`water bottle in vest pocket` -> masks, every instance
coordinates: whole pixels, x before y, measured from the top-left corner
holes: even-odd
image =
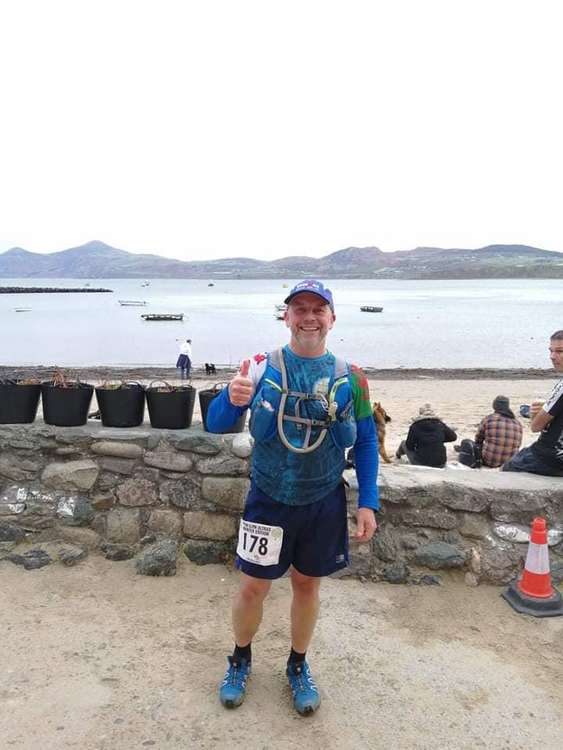
[[[336,420],[330,428],[330,433],[337,447],[344,449],[353,446],[356,440],[357,434],[357,428],[352,400],[350,400],[337,416]]]
[[[251,416],[249,426],[250,432],[253,438],[259,441],[273,439],[277,433],[277,415],[279,407],[281,395],[281,388],[269,380],[265,379],[256,394],[251,405]]]

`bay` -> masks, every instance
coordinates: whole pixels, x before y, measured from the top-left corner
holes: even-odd
[[[114,291],[110,294],[0,294],[0,365],[119,366],[174,366],[181,339],[192,338],[195,365],[208,361],[220,365],[234,365],[247,356],[288,342],[286,325],[274,317],[274,305],[283,301],[295,280],[213,280],[213,287],[203,280],[151,279],[146,287],[142,279],[0,279],[0,286],[107,287]],[[547,352],[549,334],[563,327],[563,279],[541,280],[489,280],[402,281],[389,280],[331,280],[326,283],[334,292],[337,320],[328,342],[331,350],[360,365],[384,368],[443,368],[480,367],[507,368],[550,367]],[[173,313],[184,312],[183,322],[146,322],[140,316],[145,313]],[[119,299],[146,300],[146,307],[120,307]],[[361,313],[360,305],[381,305],[383,313]],[[32,308],[27,312],[14,312],[21,307]]]

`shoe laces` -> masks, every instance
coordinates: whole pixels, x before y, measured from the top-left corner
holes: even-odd
[[[229,667],[226,673],[223,683],[225,685],[230,684],[244,687],[249,669],[249,662],[245,660],[237,661],[231,655],[228,657]]]

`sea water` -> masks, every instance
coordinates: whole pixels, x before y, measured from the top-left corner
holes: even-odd
[[[0,365],[58,365],[66,367],[94,365],[137,366],[174,366],[180,341],[191,338],[195,365],[205,362],[235,365],[245,357],[288,342],[286,325],[274,317],[274,305],[283,301],[295,280],[267,280],[81,279],[0,279],[0,286],[105,287],[114,290],[108,294],[0,294]],[[334,292],[337,319],[328,341],[331,350],[360,365],[385,368],[447,368],[480,367],[509,368],[549,367],[548,338],[553,331],[563,328],[563,280],[449,280],[445,281],[331,280],[326,282]],[[140,317],[147,313],[184,313],[183,322],[147,322]],[[118,300],[145,300],[145,307],[121,307]],[[361,305],[383,306],[382,313],[360,312]],[[31,310],[17,313],[14,309],[26,307]]]

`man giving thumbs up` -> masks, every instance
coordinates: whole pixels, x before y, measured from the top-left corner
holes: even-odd
[[[308,279],[296,285],[286,299],[285,323],[291,334],[288,346],[243,362],[228,388],[210,403],[206,426],[212,431],[227,431],[248,407],[251,411],[250,430],[255,442],[252,459],[251,482],[240,527],[236,563],[241,573],[241,586],[232,606],[235,646],[220,691],[220,700],[228,709],[238,707],[244,699],[251,668],[251,643],[261,622],[263,603],[273,581],[291,569],[292,598],[291,609],[291,648],[286,670],[296,710],[303,715],[314,712],[320,704],[320,695],[305,656],[318,618],[320,579],[348,565],[347,503],[342,479],[345,449],[354,445],[359,492],[356,540],[367,543],[376,531],[375,511],[380,507],[376,482],[378,465],[377,437],[372,416],[367,380],[360,369],[335,356],[326,349],[326,339],[336,320],[332,293],[320,281]]]

